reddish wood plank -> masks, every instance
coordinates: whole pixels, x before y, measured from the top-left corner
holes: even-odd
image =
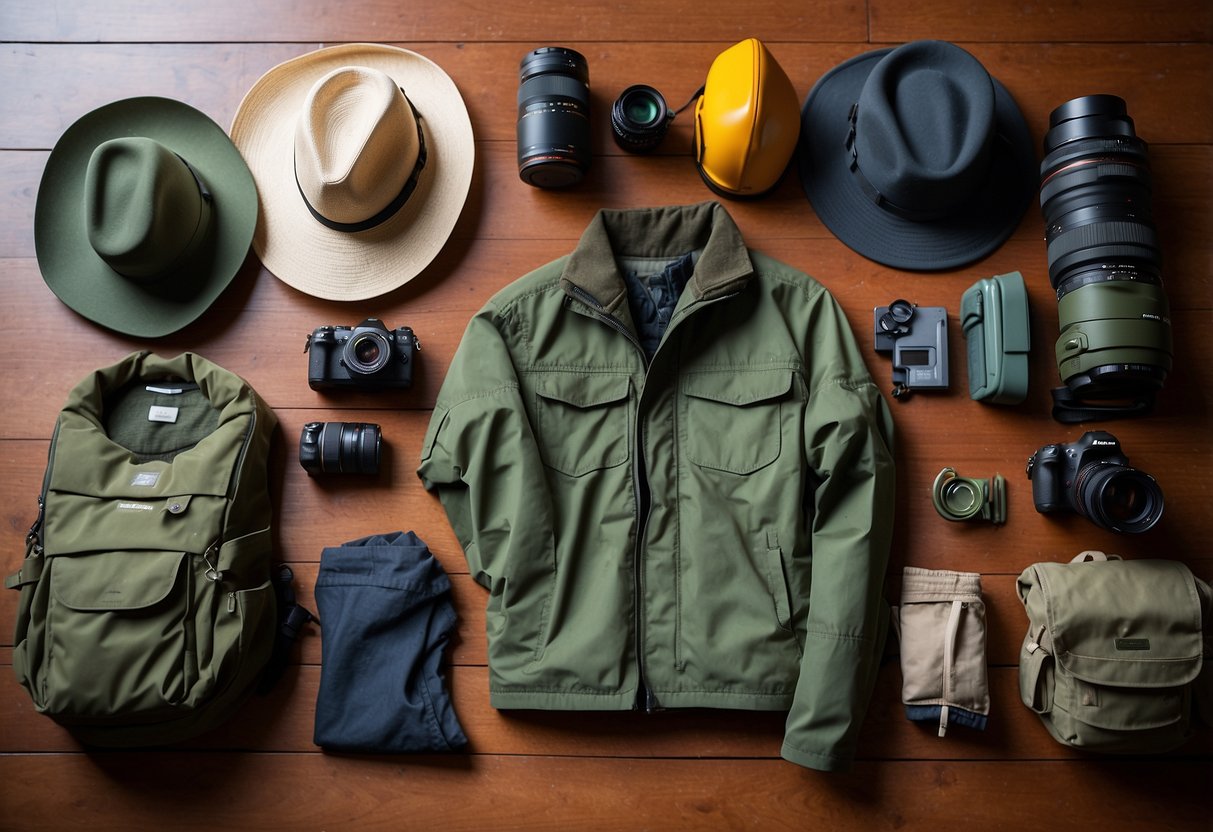
[[[1024,2],[989,2],[985,0],[927,0],[910,4],[895,0],[869,0],[872,40],[900,41],[927,38],[951,40],[1030,41],[1209,41],[1213,36],[1213,7],[1202,0],[1181,0],[1153,5],[1147,9],[1134,0],[1083,0],[1061,4],[1031,0]]]
[[[213,828],[218,827],[399,829],[401,824],[450,830],[587,829],[759,828],[776,832],[809,828],[935,830],[945,827],[1036,828],[1043,810],[1054,828],[1089,829],[1105,824],[1127,829],[1159,828],[1160,821],[1175,829],[1204,829],[1208,820],[1207,762],[1086,761],[970,764],[933,762],[861,763],[848,775],[811,772],[782,761],[695,761],[441,756],[369,758],[310,755],[191,754],[159,753],[16,757],[0,757],[0,776],[6,785],[8,811],[27,830],[61,829],[65,810],[87,818],[93,832]]]
[[[5,9],[2,31],[6,40],[37,41],[360,41],[414,40],[554,42],[591,39],[645,41],[724,39],[729,42],[752,36],[771,40],[854,41],[867,39],[866,6],[847,0],[830,0],[800,9],[775,0],[753,0],[741,16],[726,0],[702,0],[690,15],[678,4],[635,4],[620,6],[584,0],[573,0],[558,8],[524,2],[482,4],[469,0],[402,5],[391,0],[366,0],[338,8],[290,0],[213,0],[205,7],[147,4],[134,0],[123,0],[93,5],[59,0]]]
[[[457,715],[469,741],[468,752],[477,755],[498,754],[613,757],[688,758],[726,757],[778,759],[784,730],[785,713],[714,710],[673,710],[652,714],[636,712],[580,713],[531,711],[498,711],[488,705],[488,670],[482,667],[455,667],[447,675],[447,683]],[[1020,703],[1016,668],[995,668],[990,671],[991,720],[985,732],[954,728],[941,740],[934,730],[917,726],[905,718],[900,697],[900,674],[895,665],[884,666],[860,736],[858,758],[864,760],[1079,760],[1091,757],[1055,743],[1033,713]],[[321,675],[319,667],[306,666],[290,671],[268,696],[250,698],[232,720],[206,735],[178,745],[176,749],[237,750],[250,747],[267,752],[311,752],[318,749],[313,743],[315,704]],[[8,750],[35,753],[83,751],[82,747],[65,728],[34,711],[26,691],[17,684],[8,667],[0,665],[0,723]],[[1208,754],[1213,733],[1203,729],[1198,736],[1165,757],[1174,758]]]
[[[48,149],[77,117],[111,100],[142,95],[162,95],[186,101],[228,127],[243,96],[261,74],[283,60],[310,51],[317,44],[149,44],[7,44],[0,48],[0,77],[21,77],[26,83],[0,91],[0,148]],[[1208,44],[1010,44],[962,43],[1012,92],[1039,141],[1052,109],[1070,98],[1095,92],[1114,92],[1126,100],[1142,136],[1154,144],[1205,143],[1213,140],[1213,107],[1174,107],[1173,100],[1201,101],[1213,77],[1213,47]],[[672,108],[682,105],[701,84],[722,43],[712,42],[654,44],[628,41],[598,43],[577,41],[565,44],[582,52],[589,62],[594,155],[620,155],[609,130],[609,108],[616,95],[633,83],[651,83],[666,95]],[[515,142],[517,66],[530,43],[401,43],[438,63],[459,86],[479,140]],[[794,43],[773,41],[769,46],[803,101],[818,78],[845,59],[883,44]],[[694,133],[689,112],[677,118],[658,152],[667,155],[690,154]],[[1092,88],[1086,69],[1100,67],[1099,89]],[[103,86],[77,83],[82,74],[105,79]],[[1168,96],[1156,94],[1160,84],[1168,86]]]

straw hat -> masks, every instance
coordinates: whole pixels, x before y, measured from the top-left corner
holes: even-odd
[[[223,129],[203,113],[179,101],[153,96],[116,101],[90,112],[71,125],[56,144],[46,164],[37,195],[34,228],[37,259],[45,283],[67,306],[94,322],[124,334],[152,339],[175,332],[199,317],[229,285],[246,258],[256,221],[257,195],[248,168]]]
[[[422,271],[440,251],[456,223],[468,194],[474,161],[474,140],[468,112],[453,81],[432,61],[410,50],[374,44],[351,44],[322,49],[282,63],[260,78],[240,103],[230,133],[255,178],[262,208],[252,246],[268,270],[290,286],[319,298],[347,301],[371,298],[401,286]]]

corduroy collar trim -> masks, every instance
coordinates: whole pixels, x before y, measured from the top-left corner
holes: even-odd
[[[628,296],[616,263],[616,256],[629,257],[676,258],[695,250],[701,252],[687,287],[698,301],[737,291],[753,275],[753,267],[739,230],[723,206],[715,201],[694,205],[631,210],[600,210],[584,232],[577,247],[568,259],[562,272],[561,285],[570,295],[574,286],[594,297],[605,312],[612,313]]]

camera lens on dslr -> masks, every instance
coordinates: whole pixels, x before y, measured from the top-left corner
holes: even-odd
[[[613,104],[611,114],[612,132],[617,145],[628,152],[641,153],[650,151],[656,147],[666,135],[673,117],[664,98],[659,91],[649,85],[634,85],[624,90]]]
[[[1141,471],[1112,463],[1091,463],[1080,471],[1074,485],[1075,504],[1079,512],[1101,527],[1117,532],[1140,533],[1152,528],[1161,517],[1164,504],[1162,492],[1154,478]]]
[[[334,422],[313,422],[304,425],[301,434],[299,449],[299,461],[309,475],[336,473],[353,474],[377,474],[379,469],[381,438],[380,426],[375,424]]]
[[[1059,372],[1068,390],[1055,391],[1055,417],[1063,421],[1081,421],[1091,416],[1092,410],[1073,406],[1073,400],[1131,400],[1130,404],[1097,407],[1106,415],[1128,415],[1147,411],[1172,366],[1172,347],[1168,303],[1162,287],[1160,251],[1151,212],[1151,178],[1146,143],[1137,137],[1123,100],[1113,95],[1091,95],[1066,102],[1051,113],[1041,169],[1040,203],[1045,220],[1050,280],[1058,295],[1060,335],[1055,351]]]
[[[365,375],[369,375],[379,372],[386,364],[391,354],[391,349],[384,334],[373,330],[362,330],[347,340],[343,350],[342,361],[350,371]]]
[[[520,85],[518,93],[517,156],[520,178],[529,185],[542,188],[560,188],[580,183],[590,164],[590,105],[588,64],[584,56],[574,50],[561,47],[541,47],[526,54],[520,63]]]
[[[1039,513],[1051,513],[1069,510],[1081,514],[1100,527],[1117,532],[1141,534],[1156,525],[1163,513],[1164,501],[1161,489],[1153,477],[1129,466],[1129,461],[1115,436],[1104,431],[1088,431],[1074,443],[1046,445],[1033,454],[1028,462],[1027,474],[1032,483],[1034,506]]]

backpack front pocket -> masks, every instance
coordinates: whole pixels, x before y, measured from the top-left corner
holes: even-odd
[[[196,610],[194,565],[187,553],[144,551],[94,553],[52,558],[46,629],[47,633],[40,685],[45,694],[45,710],[58,716],[84,718],[153,712],[182,704],[198,676],[196,645]]]

